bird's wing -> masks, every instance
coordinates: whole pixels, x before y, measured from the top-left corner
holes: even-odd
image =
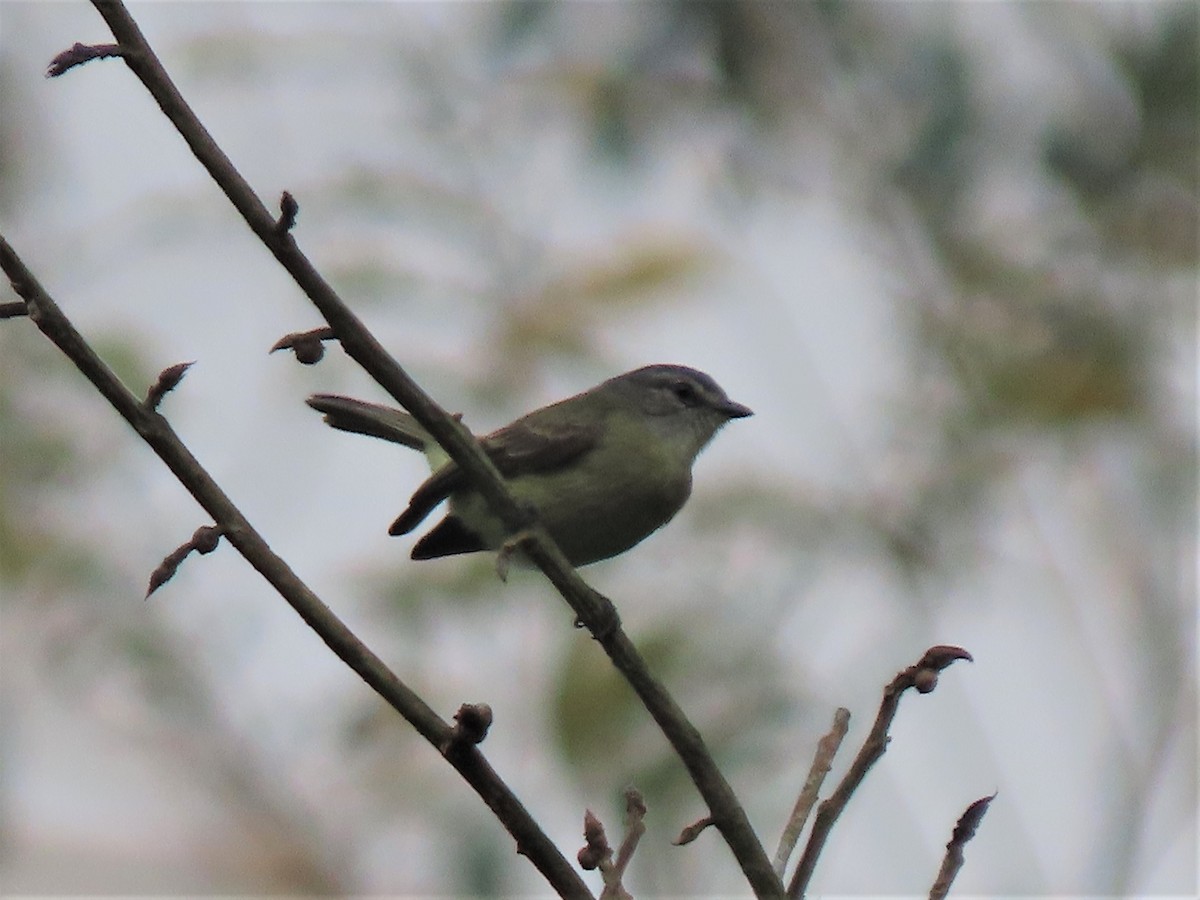
[[[548,422],[536,414],[520,419],[482,439],[481,446],[503,476],[512,479],[528,474],[556,470],[574,461],[593,449],[599,442],[602,431],[600,424],[585,426]],[[390,525],[389,534],[396,535],[408,533],[425,519],[438,504],[465,483],[465,476],[455,463],[451,462],[438,469],[413,493],[407,509]]]
[[[542,416],[532,415],[523,418],[487,436],[482,442],[484,450],[505,478],[514,478],[533,473],[554,471],[574,461],[596,447],[603,432],[601,424],[582,425],[566,423],[547,422]]]

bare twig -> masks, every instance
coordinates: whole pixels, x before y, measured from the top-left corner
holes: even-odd
[[[901,694],[913,687],[921,693],[928,693],[936,687],[938,673],[956,661],[973,659],[967,651],[959,647],[940,645],[929,649],[917,663],[900,672],[884,690],[883,698],[874,724],[849,770],[830,797],[819,805],[809,839],[788,887],[788,896],[795,899],[803,896],[830,831],[852,795],[876,761],[884,755],[889,739],[888,731],[897,712]]]
[[[830,732],[820,739],[810,770],[784,830],[773,862],[777,873],[782,878],[788,861],[804,828],[809,814],[817,799],[819,791],[832,765],[832,761],[848,730],[850,711],[839,707],[835,712]]]
[[[614,866],[616,877],[619,883],[627,868],[645,831],[644,821],[647,810],[643,795],[634,786],[625,789],[626,809],[625,832]]]
[[[191,361],[170,366],[163,370],[149,390],[144,403],[147,409],[153,411],[157,409],[164,396],[178,385],[188,370],[195,362]]]
[[[189,554],[194,551],[203,555],[213,552],[218,547],[221,530],[215,526],[202,526],[197,529],[189,540],[168,554],[160,564],[151,574],[146,594],[147,598],[174,576],[178,567]]]
[[[469,478],[511,534],[529,532],[523,546],[532,562],[542,570],[601,645],[645,705],[682,760],[754,892],[761,896],[778,896],[783,887],[731,787],[717,767],[699,733],[650,670],[622,628],[612,603],[585,583],[527,509],[515,501],[498,472],[467,428],[444,411],[418,386],[347,307],[299,249],[290,231],[285,232],[190,109],[123,4],[115,0],[92,0],[124,51],[124,61],[148,90],[199,160],[263,243],[291,275],[333,328],[344,349],[365,371],[418,420]]]
[[[964,862],[963,848],[974,836],[996,793],[977,800],[970,804],[958,821],[946,846],[946,852],[941,868],[929,895],[930,900],[944,900]]]
[[[54,57],[46,71],[46,77],[58,77],[74,67],[95,59],[100,59],[121,56],[126,52],[118,44],[85,45],[77,42],[70,48]]]
[[[696,840],[702,832],[714,824],[713,820],[711,816],[706,816],[687,826],[682,829],[680,834],[672,843],[676,846],[684,846]]]
[[[164,418],[133,395],[91,348],[0,235],[0,265],[17,293],[28,303],[30,319],[65,354],[157,454],[210,516],[231,545],[269,582],[342,661],[348,665],[439,750],[452,745],[452,728],[355,636],[270,547],[185,446]],[[561,896],[582,897],[591,896],[584,882],[476,748],[454,745],[457,752],[442,754],[482,798],[516,840],[518,852],[525,854]]]

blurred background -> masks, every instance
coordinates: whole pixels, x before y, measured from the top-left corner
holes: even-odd
[[[623,557],[585,569],[714,750],[770,853],[836,706],[854,714],[835,779],[873,721],[883,684],[935,642],[964,645],[977,661],[950,669],[933,695],[905,697],[889,748],[834,831],[811,888],[819,896],[926,893],[955,820],[972,800],[998,790],[956,886],[963,895],[1194,895],[1197,890],[1196,451],[1198,7],[1194,3],[912,4],[724,2],[428,4],[133,4],[143,30],[213,135],[269,205],[287,188],[300,200],[298,242],[417,381],[479,432],[645,362],[701,367],[758,415],[728,427],[698,462],[694,499],[672,525]],[[188,562],[149,602],[142,598],[151,569],[207,519],[161,464],[25,318],[0,323],[0,883],[3,893],[521,895],[548,892],[497,822],[443,761],[331,654],[228,546]],[[162,412],[270,542],[373,649],[447,718],[463,702],[490,702],[497,719],[483,750],[568,856],[580,848],[585,807],[618,832],[627,784],[647,794],[648,830],[625,882],[636,896],[746,894],[736,863],[714,831],[682,849],[669,842],[705,810],[665,741],[545,580],[523,573],[499,584],[487,557],[415,563],[385,529],[425,473],[415,453],[326,429],[302,400],[317,390],[386,399],[336,347],[311,369],[267,349],[284,333],[322,324],[311,306],[250,234],[122,63],[95,62],[48,81],[44,66],[71,43],[112,40],[88,3],[0,4],[0,231],[136,394],[167,364],[197,360]]]

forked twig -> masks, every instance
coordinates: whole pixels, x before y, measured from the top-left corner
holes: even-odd
[[[599,900],[632,900],[632,896],[623,885],[623,877],[641,838],[645,832],[644,818],[647,810],[642,794],[636,788],[630,787],[625,790],[626,808],[625,833],[615,858],[602,823],[590,810],[585,811],[584,826],[585,846],[578,852],[578,859],[583,869],[600,869],[604,884]]]
[[[900,672],[884,690],[882,702],[873,726],[848,771],[832,794],[819,805],[809,839],[788,887],[788,897],[793,898],[803,897],[829,833],[854,792],[862,782],[869,770],[883,755],[890,739],[888,733],[897,712],[900,698],[905,691],[914,687],[921,693],[930,693],[936,686],[939,673],[958,660],[972,660],[971,654],[959,647],[940,645],[929,649],[917,663]]]

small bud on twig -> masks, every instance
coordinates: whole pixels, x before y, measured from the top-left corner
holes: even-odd
[[[937,672],[931,669],[920,669],[914,676],[913,681],[913,685],[919,693],[926,694],[932,692],[936,687],[938,679]]]
[[[281,194],[280,205],[281,214],[275,224],[275,232],[281,236],[289,232],[295,227],[299,207],[298,203],[290,192],[285,190]]]
[[[173,390],[180,382],[189,368],[194,365],[194,361],[178,363],[163,369],[156,381],[149,390],[146,399],[142,402],[145,408],[152,411],[157,409],[165,394]]]
[[[611,858],[612,854],[602,823],[590,810],[585,810],[584,827],[585,846],[578,851],[577,858],[582,868],[589,871],[598,868],[602,863]]]
[[[929,895],[930,900],[943,900],[948,894],[951,886],[965,860],[963,849],[966,843],[973,838],[991,802],[998,795],[993,794],[972,802],[963,813],[952,832],[952,837],[946,846],[946,853],[941,868]]]
[[[687,826],[683,829],[678,837],[672,843],[676,846],[684,846],[691,843],[705,830],[709,827],[714,824],[714,820],[711,816],[707,816]]]
[[[578,862],[586,870],[599,869],[605,884],[599,900],[633,900],[622,884],[623,875],[645,831],[644,819],[646,812],[644,798],[635,787],[627,787],[624,793],[626,804],[625,834],[615,860],[602,823],[590,810],[585,810],[584,827],[585,846],[577,853]]]
[[[181,545],[165,557],[158,567],[151,574],[146,594],[147,598],[166,582],[171,579],[184,559],[193,551],[203,555],[213,552],[217,548],[222,531],[219,526],[201,526],[196,530],[189,541]]]
[[[958,660],[974,661],[971,653],[959,647],[948,645],[939,645],[929,648],[917,663],[900,673],[893,682],[892,688],[899,692],[913,686],[919,693],[926,694],[934,690],[937,684],[939,673]]]
[[[213,552],[217,549],[222,532],[220,528],[213,526],[203,526],[194,533],[191,543],[196,552],[202,555],[206,555]]]
[[[455,723],[446,748],[446,752],[459,747],[477,745],[485,739],[493,721],[493,711],[487,703],[478,704],[462,704],[454,716]]]
[[[304,332],[298,332],[290,333],[279,339],[272,347],[269,352],[273,353],[279,350],[290,349],[295,353],[297,361],[305,365],[312,365],[318,362],[323,358],[324,352],[323,341],[335,340],[336,336],[332,328],[327,326]]]
[[[60,76],[72,68],[92,60],[113,57],[122,57],[126,55],[126,50],[117,44],[109,44],[87,45],[77,42],[70,48],[56,55],[49,63],[45,74],[48,78]]]

